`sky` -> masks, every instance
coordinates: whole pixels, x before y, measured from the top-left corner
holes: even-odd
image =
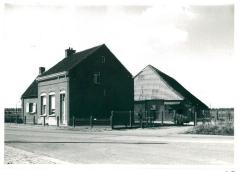
[[[235,80],[236,74],[235,68],[236,64],[236,59],[234,53],[234,5],[233,1],[201,1],[201,3],[193,0],[190,0],[183,3],[173,3],[176,1],[159,1],[162,3],[139,3],[123,4],[113,4],[107,3],[97,4],[75,3],[77,1],[58,1],[54,3],[46,1],[20,1],[7,1],[2,4],[2,16],[3,20],[2,35],[3,41],[0,71],[3,83],[1,85],[2,94],[0,102],[3,107],[11,107],[20,106],[20,99],[21,95],[28,87],[38,74],[38,69],[41,65],[48,69],[64,58],[66,48],[71,47],[79,51],[105,43],[107,46],[134,76],[146,66],[150,64],[174,78],[193,94],[210,107],[234,107],[237,97],[235,93],[236,86],[233,84]]]

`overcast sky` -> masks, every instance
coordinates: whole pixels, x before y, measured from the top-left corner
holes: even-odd
[[[146,66],[150,64],[174,78],[193,94],[209,106],[214,107],[233,107],[235,94],[232,84],[234,81],[234,55],[233,51],[234,37],[234,6],[233,1],[205,1],[199,4],[189,2],[187,3],[167,3],[167,1],[157,4],[146,4],[114,5],[108,4],[94,5],[67,3],[64,0],[59,3],[34,3],[30,1],[27,3],[17,3],[17,1],[10,1],[3,5],[3,27],[4,59],[1,58],[1,73],[6,73],[3,76],[4,85],[2,85],[3,95],[5,101],[0,103],[5,107],[15,106],[22,94],[38,74],[38,67],[43,66],[48,69],[64,58],[64,50],[70,46],[79,51],[101,44],[105,43],[116,56],[129,70],[134,76]]]

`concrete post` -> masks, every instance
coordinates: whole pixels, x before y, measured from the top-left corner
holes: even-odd
[[[57,127],[59,127],[59,116],[57,116]]]
[[[174,124],[176,124],[176,110],[173,110],[173,116]]]
[[[132,122],[131,111],[129,111],[129,116],[130,114],[129,119],[130,128],[132,128]]]
[[[164,123],[164,116],[163,118],[164,112],[162,110],[162,126]]]
[[[24,116],[24,124],[26,124],[26,116]]]
[[[33,116],[33,123],[35,126],[35,116]]]
[[[90,116],[90,127],[93,128],[93,116]]]
[[[142,115],[140,118],[140,127],[143,128],[143,126]]]
[[[75,116],[73,116],[73,126],[75,129]]]
[[[197,124],[197,112],[195,112],[194,115],[194,126],[198,125]]]
[[[43,124],[45,127],[45,117],[47,116],[43,116]]]
[[[115,128],[114,127],[113,120],[114,113],[115,112],[111,111],[110,122],[111,129]]]

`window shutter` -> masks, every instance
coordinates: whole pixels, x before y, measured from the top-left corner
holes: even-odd
[[[43,105],[46,105],[46,96],[44,96],[43,99]]]
[[[29,103],[26,103],[26,111],[28,114],[29,110]]]
[[[33,103],[33,113],[36,113],[36,103]]]

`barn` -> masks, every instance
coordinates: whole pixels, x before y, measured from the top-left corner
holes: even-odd
[[[36,123],[40,124],[45,123],[49,125],[72,125],[71,119],[76,118],[83,118],[88,119],[92,116],[97,119],[104,118],[110,118],[110,111],[132,111],[134,102],[134,87],[133,78],[131,74],[122,64],[108,48],[105,44],[104,44],[79,52],[77,52],[71,48],[65,49],[65,57],[59,62],[48,70],[45,72],[45,68],[41,67],[39,75],[33,82],[25,92],[22,97],[24,116],[36,115]]]
[[[190,122],[194,117],[195,111],[199,117],[208,112],[208,107],[180,84],[176,80],[150,65],[148,65],[134,77],[134,107],[135,115],[134,117],[136,122],[140,117],[150,118],[152,121],[159,122],[164,122],[177,123]]]

